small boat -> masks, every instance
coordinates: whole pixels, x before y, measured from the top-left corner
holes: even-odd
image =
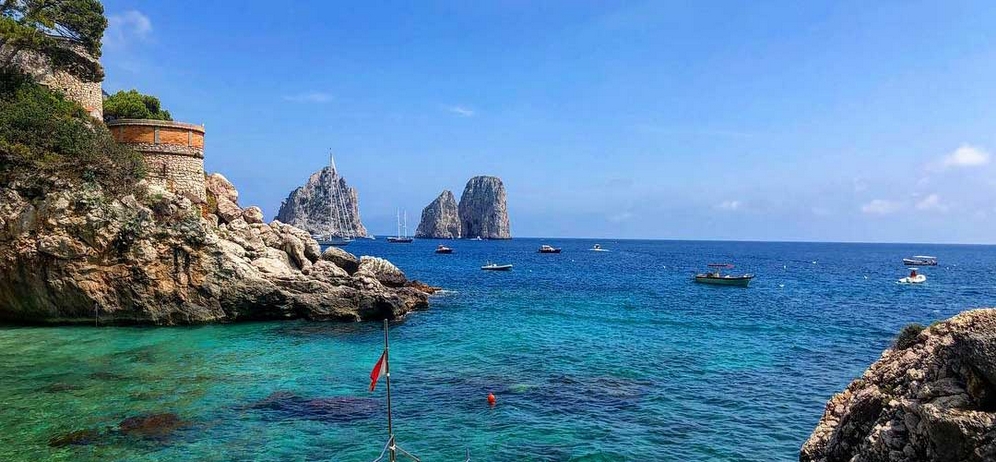
[[[401,212],[400,209],[397,213],[398,232],[396,236],[386,238],[388,243],[412,243],[414,238],[407,236],[407,212],[404,213],[404,234],[402,234],[402,229]]]
[[[484,240],[479,236],[477,236],[473,238],[470,240],[480,241]]]
[[[911,268],[910,275],[905,277],[898,280],[897,283],[902,284],[916,284],[925,283],[927,279],[925,275],[917,273],[918,268]]]
[[[538,253],[553,254],[557,254],[561,253],[562,248],[555,248],[551,246],[543,244],[540,248],[539,247]]]
[[[320,238],[316,239],[320,246],[333,246],[340,247],[348,245],[352,242],[352,238],[344,237],[327,236]]]
[[[600,244],[594,244],[593,248],[589,249],[592,251],[601,252],[606,252],[609,250],[601,248]]]
[[[513,268],[513,264],[508,264],[500,265],[492,262],[488,262],[487,264],[481,267],[482,270],[493,271],[508,271]]]
[[[914,256],[911,258],[904,258],[903,261],[904,265],[909,266],[937,266],[937,257],[931,256]]]
[[[721,274],[721,269],[731,269],[735,266],[731,264],[709,264],[710,271],[706,273],[696,274],[694,279],[695,283],[747,287],[755,275],[747,274],[737,276],[728,274],[726,275]]]
[[[440,254],[451,254],[453,253],[453,249],[445,246],[444,245],[440,245],[436,248],[435,253]]]

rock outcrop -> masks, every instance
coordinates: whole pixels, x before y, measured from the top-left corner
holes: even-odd
[[[981,309],[965,312],[918,332],[908,332],[858,379],[828,402],[822,419],[799,453],[801,462],[956,461],[996,461],[996,309]]]
[[[458,210],[461,227],[461,236],[465,238],[502,239],[510,239],[511,235],[506,202],[506,191],[502,182],[499,178],[490,176],[477,176],[469,180],[464,190],[459,203]]]
[[[73,187],[58,180],[46,192],[14,184],[0,185],[0,300],[0,319],[18,322],[48,323],[155,324],[165,325],[267,319],[357,320],[395,318],[428,306],[425,285],[408,281],[402,272],[388,262],[371,259],[369,263],[339,249],[323,253],[307,231],[276,221],[264,224],[258,208],[241,209],[236,202],[239,194],[223,176],[208,176],[208,199],[203,208],[186,197],[140,182],[132,195],[116,198],[104,194],[97,186]]]
[[[342,192],[342,203],[336,206],[342,213],[343,228],[352,232],[353,236],[367,236],[368,232],[361,222],[358,205],[358,194],[356,189],[349,187],[344,178],[333,172],[330,167],[326,167],[311,175],[305,185],[296,189],[283,201],[276,217],[277,220],[302,229],[312,234],[328,234],[332,230],[338,230],[337,220],[330,219],[333,208],[330,198],[333,181],[338,183],[337,190]]]
[[[457,203],[452,192],[445,189],[439,196],[423,209],[420,222],[414,237],[423,238],[450,239],[461,238],[461,223]]]

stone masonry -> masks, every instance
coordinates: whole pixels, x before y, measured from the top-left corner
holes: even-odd
[[[101,120],[103,116],[103,100],[101,82],[85,82],[65,71],[53,69],[48,58],[36,53],[21,50],[14,59],[14,64],[30,75],[40,84],[63,93],[69,99],[77,102],[85,108],[94,118]],[[92,60],[89,55],[78,45],[66,40],[64,45],[80,55]]]
[[[118,119],[106,123],[117,142],[128,145],[143,155],[147,165],[147,178],[151,183],[159,185],[174,193],[185,194],[202,201],[206,200],[204,180],[205,176],[203,163],[204,155],[204,126],[171,121],[128,119]]]

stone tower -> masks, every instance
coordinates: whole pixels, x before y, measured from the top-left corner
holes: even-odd
[[[147,178],[150,183],[161,186],[174,193],[184,194],[202,201],[206,200],[204,164],[204,126],[170,121],[136,119],[118,119],[106,123],[117,142],[128,145],[143,155],[147,166]]]
[[[83,80],[64,70],[55,70],[46,56],[30,51],[21,51],[14,56],[13,64],[29,75],[38,83],[51,89],[56,90],[64,94],[66,98],[77,102],[87,110],[93,118],[101,120],[103,116],[103,95],[100,81],[89,82]],[[68,39],[63,39],[59,41],[61,46],[92,62],[97,61],[79,45]],[[3,50],[0,55],[4,55],[9,50]]]

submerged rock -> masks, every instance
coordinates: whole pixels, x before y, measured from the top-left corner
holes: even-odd
[[[52,437],[49,441],[49,446],[54,447],[63,447],[75,445],[87,445],[95,443],[100,439],[101,435],[100,431],[93,429],[83,429],[70,432],[65,434]]]
[[[182,428],[185,424],[176,413],[160,413],[158,414],[140,415],[127,418],[121,421],[118,426],[118,430],[125,435],[136,436],[146,438],[159,438],[167,436],[178,429]]]
[[[272,413],[275,420],[282,420],[286,418],[341,422],[349,422],[356,419],[369,418],[382,412],[382,405],[380,401],[371,398],[346,396],[334,397],[306,398],[291,392],[280,391],[273,393],[264,399],[252,404],[249,408]]]
[[[242,210],[232,201],[238,194],[223,177],[208,176],[214,192],[209,193],[207,204],[202,206],[160,188],[140,183],[134,196],[109,197],[96,187],[58,186],[44,194],[21,195],[17,185],[0,185],[0,268],[0,319],[18,322],[129,324],[182,324],[292,318],[350,321],[401,317],[412,310],[427,308],[427,293],[408,287],[406,275],[388,262],[372,264],[360,275],[358,259],[350,254],[327,250],[325,260],[317,243],[305,230],[277,221],[268,224],[256,223],[259,213],[253,209]],[[212,200],[217,207],[226,202],[237,208],[221,218],[222,207],[211,208]]]
[[[842,392],[831,398],[818,425],[800,451],[800,462],[854,461],[859,462],[914,461],[996,461],[996,309],[981,309],[964,312],[948,320],[934,325],[884,352],[881,358]]]
[[[336,206],[344,211],[345,228],[349,230],[356,236],[367,236],[368,232],[361,221],[358,206],[358,194],[355,188],[349,187],[344,178],[333,172],[329,166],[311,175],[305,185],[295,189],[282,203],[275,219],[304,230],[311,234],[325,234],[330,231],[331,195],[331,181],[338,182],[338,190],[343,192],[342,203]]]
[[[461,238],[461,223],[457,203],[452,192],[445,189],[439,196],[423,209],[420,222],[414,237],[423,238],[450,239]]]
[[[458,210],[461,227],[461,237],[466,238],[501,239],[511,239],[511,235],[507,209],[507,196],[503,183],[499,178],[490,176],[477,176],[469,180],[463,192],[458,206]]]

